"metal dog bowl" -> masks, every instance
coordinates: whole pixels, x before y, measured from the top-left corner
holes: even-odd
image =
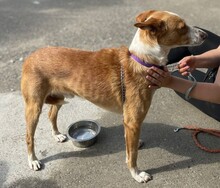
[[[68,138],[72,141],[74,145],[81,148],[85,148],[90,146],[94,144],[96,142],[98,134],[100,133],[101,128],[96,122],[89,120],[83,120],[74,123],[69,126],[67,130],[67,134]]]

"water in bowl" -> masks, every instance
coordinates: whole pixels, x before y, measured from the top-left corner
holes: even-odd
[[[88,140],[95,136],[96,132],[94,130],[85,128],[79,128],[75,130],[72,135],[73,138],[79,140]]]

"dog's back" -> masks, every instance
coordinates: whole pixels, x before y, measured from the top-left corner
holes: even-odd
[[[25,61],[23,66],[21,88],[24,97],[29,96],[36,95],[36,97],[40,98],[47,103],[51,103],[51,97],[57,98],[59,96],[74,96],[76,95],[86,99],[101,107],[106,108],[112,111],[122,112],[121,91],[121,83],[120,74],[121,63],[129,58],[128,49],[124,47],[120,48],[104,49],[95,52],[89,51],[84,51],[76,49],[59,47],[46,47],[38,50],[30,55]]]

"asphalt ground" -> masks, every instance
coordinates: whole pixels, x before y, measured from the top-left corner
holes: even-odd
[[[125,163],[125,147],[122,122],[122,116],[105,111],[86,101],[79,99],[68,99],[69,103],[61,109],[58,121],[61,132],[65,133],[69,124],[82,119],[92,119],[98,122],[102,127],[97,144],[87,149],[78,149],[69,141],[61,144],[55,142],[51,135],[51,128],[47,117],[48,107],[44,107],[36,133],[36,155],[44,164],[42,171],[34,172],[28,168],[25,138],[24,106],[20,91],[21,66],[26,56],[38,48],[46,46],[62,46],[94,50],[106,47],[118,47],[122,45],[129,45],[134,35],[136,30],[133,26],[136,15],[145,10],[154,9],[171,11],[179,14],[191,25],[195,25],[206,29],[220,36],[220,1],[214,0],[210,1],[204,0],[186,1],[162,0],[153,1],[129,0],[65,0],[44,0],[39,1],[29,0],[14,1],[10,0],[0,0],[0,129],[0,187],[20,187],[24,188],[35,187],[116,187],[170,187],[217,188],[220,184],[220,155],[207,153],[197,148],[192,139],[191,132],[183,130],[178,133],[173,133],[174,128],[189,125],[196,125],[200,127],[219,129],[219,122],[208,116],[180,98],[176,93],[168,89],[161,89],[156,92],[149,112],[144,120],[141,137],[145,143],[144,147],[139,151],[138,162],[139,168],[153,175],[153,180],[145,184],[139,184],[132,179]],[[200,141],[210,147],[219,147],[219,139],[204,135],[200,135]]]

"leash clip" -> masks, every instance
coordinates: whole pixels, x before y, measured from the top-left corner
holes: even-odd
[[[174,131],[176,133],[180,131],[181,129],[185,129],[183,128],[175,128]]]
[[[167,65],[167,68],[169,72],[173,72],[179,70],[178,68],[179,62],[175,63],[174,63]]]

